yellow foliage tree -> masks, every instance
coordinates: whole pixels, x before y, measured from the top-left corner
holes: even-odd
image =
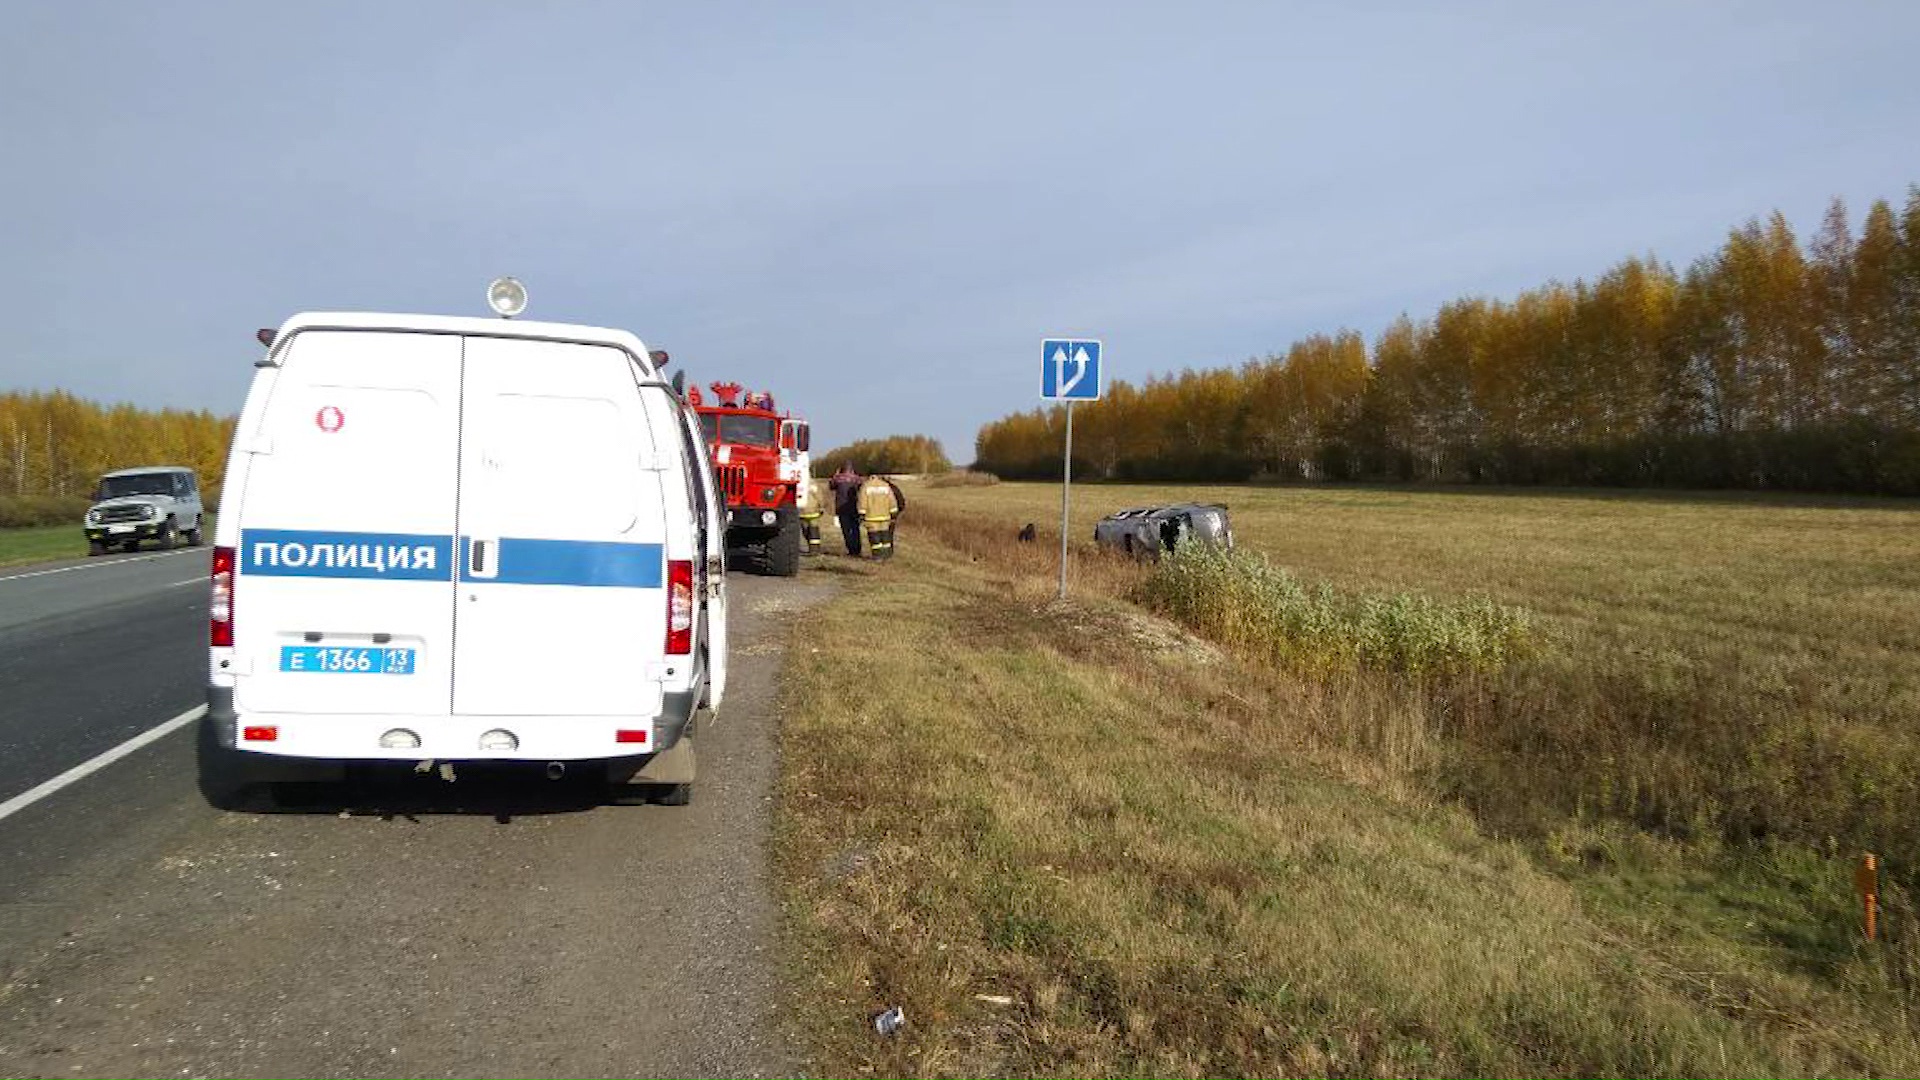
[[[1117,380],[1105,399],[1076,408],[1075,473],[1088,479],[1241,480],[1359,479],[1778,488],[1920,494],[1920,184],[1899,213],[1884,200],[1873,204],[1856,239],[1837,199],[1807,251],[1778,212],[1731,231],[1721,249],[1679,273],[1649,256],[1626,259],[1591,282],[1551,282],[1506,301],[1471,296],[1445,304],[1428,320],[1399,317],[1375,339],[1371,353],[1355,331],[1310,335],[1284,350],[1231,367],[1150,377],[1139,387]],[[976,440],[976,468],[1010,478],[1058,477],[1064,433],[1058,408],[1030,410],[986,424]]]

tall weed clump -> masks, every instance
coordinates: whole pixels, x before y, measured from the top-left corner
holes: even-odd
[[[1166,557],[1134,589],[1132,599],[1218,643],[1260,659],[1303,672],[1381,670],[1418,674],[1490,671],[1502,667],[1523,649],[1532,631],[1526,612],[1481,598],[1446,601],[1411,593],[1357,594],[1343,592],[1323,583],[1308,585],[1259,554],[1192,544]]]

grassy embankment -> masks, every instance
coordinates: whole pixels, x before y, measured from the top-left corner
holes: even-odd
[[[81,522],[92,500],[77,496],[0,496],[0,566],[80,558],[87,554],[87,545]],[[211,534],[217,505],[218,488],[203,491],[203,504],[208,538]]]
[[[10,528],[0,528],[0,566],[4,566],[82,557],[86,555],[87,547],[85,536],[81,529],[74,525],[56,525]]]
[[[1236,489],[1187,492],[1232,503],[1240,542],[1343,594],[1412,589],[1447,602],[1477,594],[1530,612],[1530,646],[1504,664],[1416,677],[1386,666],[1314,665],[1199,642],[1119,598],[1142,593],[1143,570],[1083,555],[1071,604],[1051,604],[1057,488],[918,489],[899,561],[881,568],[829,560],[811,572],[845,572],[849,591],[803,629],[791,663],[780,859],[813,1030],[826,1072],[1777,1074],[1910,1073],[1919,1068],[1905,940],[1862,946],[1848,882],[1856,848],[1873,843],[1901,873],[1911,847],[1909,731],[1920,621],[1920,545],[1910,504],[1590,495]],[[1085,537],[1099,513],[1167,491],[1085,488],[1073,533]],[[871,1035],[867,1014],[904,1003],[910,1027],[893,1041]],[[1024,520],[1043,523],[1041,544],[1012,542]],[[1894,894],[1893,931],[1912,934],[1903,895]]]
[[[91,503],[87,499],[67,496],[44,496],[0,495],[0,566],[82,557],[86,554],[86,542],[79,523]]]

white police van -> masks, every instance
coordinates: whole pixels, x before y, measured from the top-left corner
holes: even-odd
[[[625,331],[523,321],[361,313],[299,315],[260,338],[267,345],[235,432],[214,542],[209,707],[200,736],[201,791],[216,807],[238,807],[258,784],[339,777],[348,762],[405,761],[426,770],[482,761],[543,763],[552,779],[580,766],[602,769],[621,790],[677,805],[691,795],[693,717],[722,703],[727,667],[723,508],[696,421],[640,340]],[[503,278],[489,294],[497,312],[511,317],[525,305],[519,283]]]

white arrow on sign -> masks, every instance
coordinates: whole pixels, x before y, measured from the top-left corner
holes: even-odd
[[[1056,368],[1055,396],[1066,397],[1085,378],[1090,358],[1084,347],[1078,348],[1070,359],[1065,346],[1056,347],[1052,358]],[[1074,365],[1075,371],[1071,380],[1066,377],[1066,369],[1069,362]]]

